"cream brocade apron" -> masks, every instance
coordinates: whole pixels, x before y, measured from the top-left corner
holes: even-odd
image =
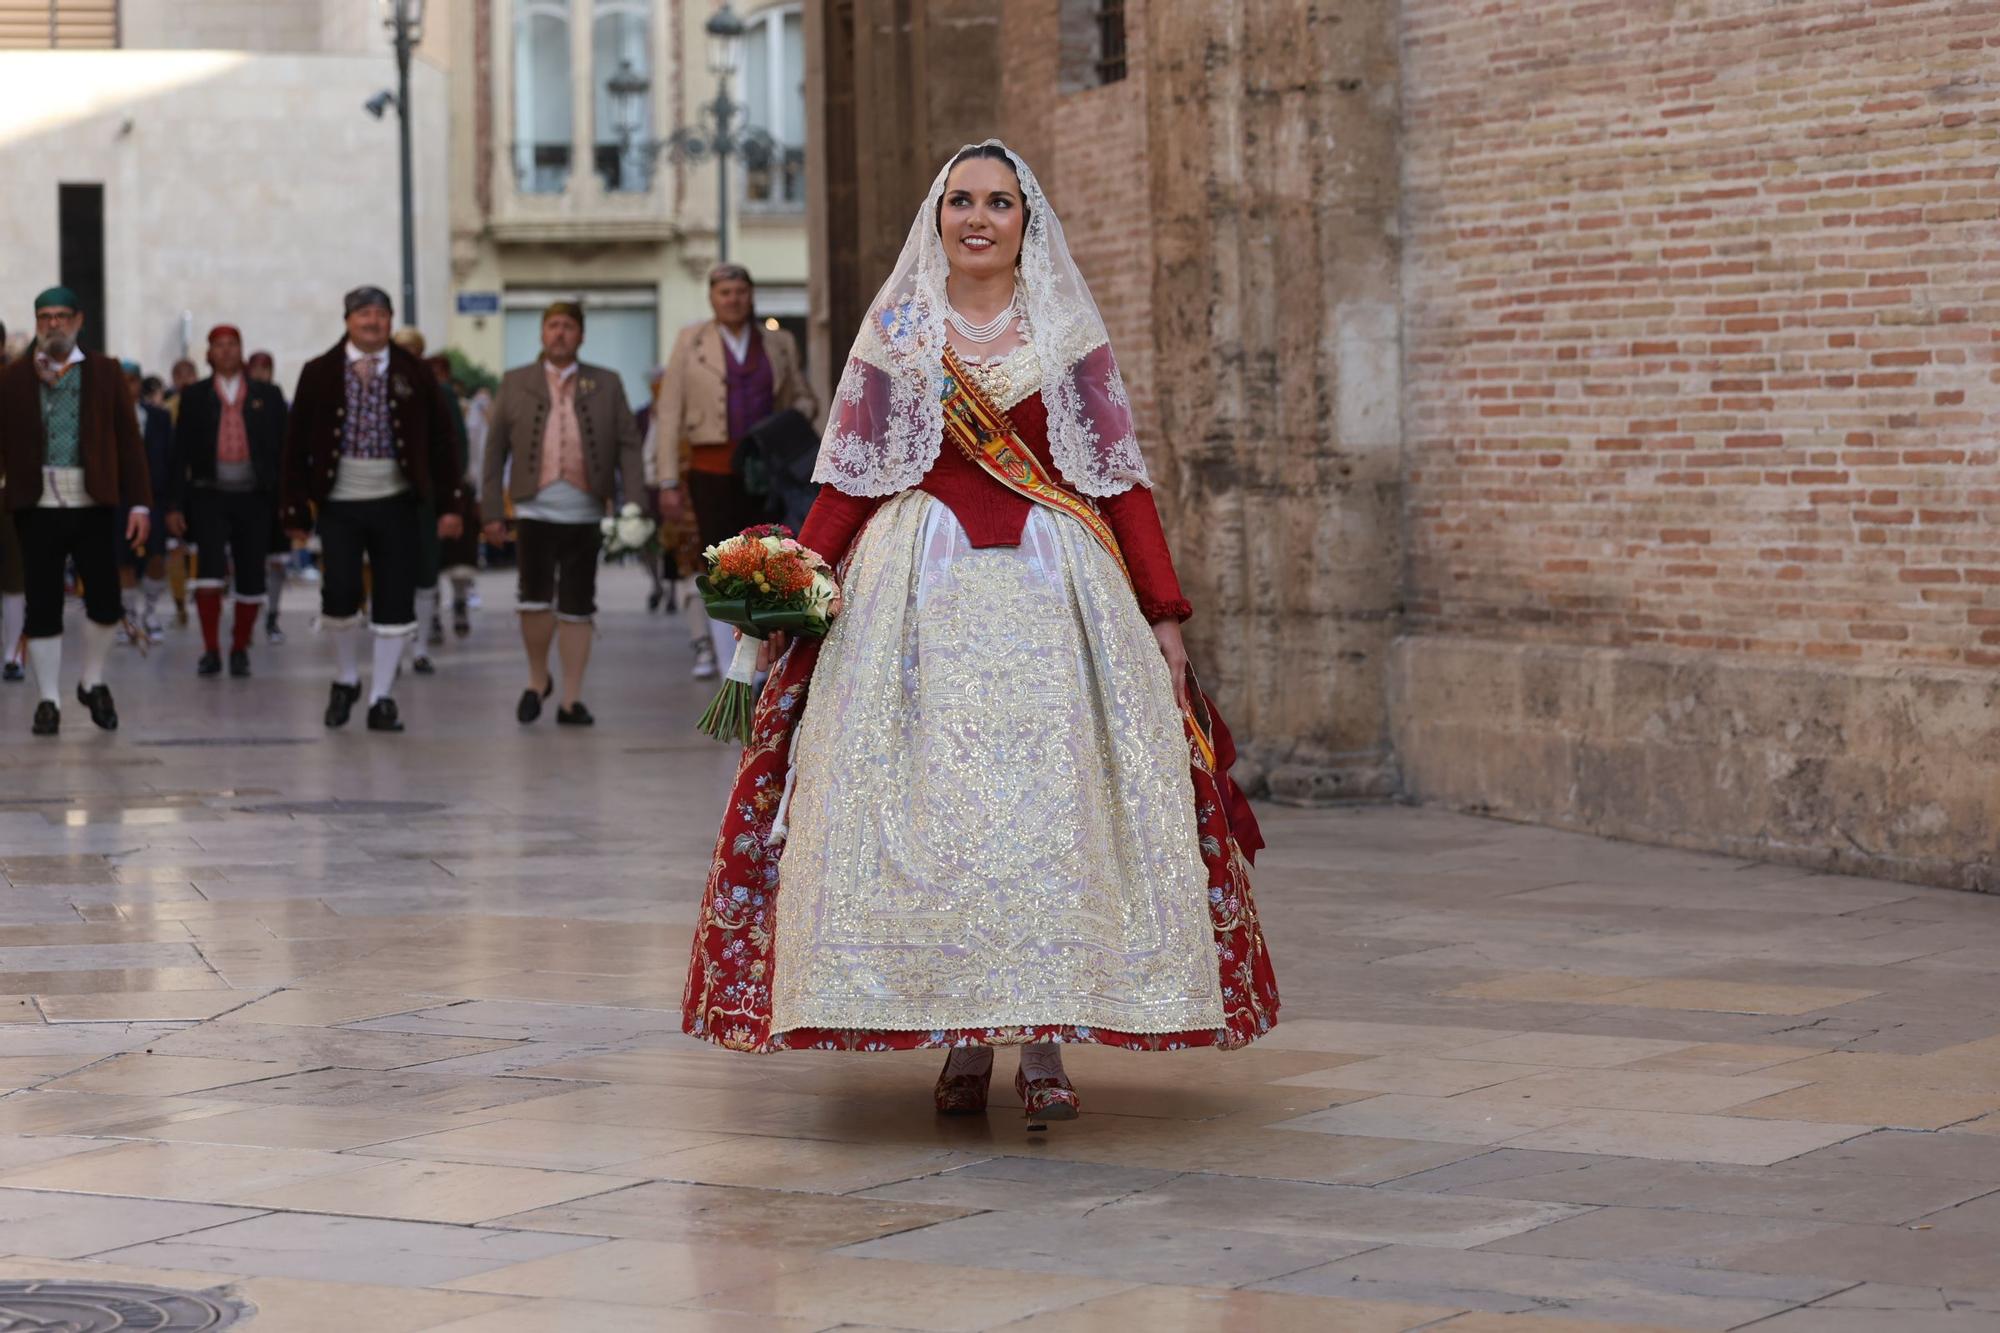
[[[1056,1024],[1158,1033],[1220,1028],[1224,1022],[1206,871],[1199,852],[1187,738],[1160,650],[1116,561],[1073,519],[1036,505],[1018,547],[974,548],[948,506],[917,490],[888,501],[859,537],[844,586],[846,608],[823,645],[794,749],[797,774],[777,908],[772,1027],[918,1031]]]

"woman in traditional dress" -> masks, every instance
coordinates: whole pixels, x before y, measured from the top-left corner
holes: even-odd
[[[1061,1043],[1090,1042],[1142,1050],[1245,1045],[1274,1024],[1279,1003],[1248,883],[1248,860],[1262,843],[1247,803],[1227,774],[1234,750],[1188,673],[1179,624],[1191,613],[1174,571],[1103,322],[1031,170],[996,140],[962,150],[939,174],[849,356],[817,467],[822,490],[800,539],[840,569],[843,607],[824,642],[768,643],[764,689],[704,893],[683,1010],[687,1032],[738,1050],[948,1048],[935,1096],[941,1113],[984,1111],[996,1045],[1020,1047],[1016,1089],[1033,1120],[1072,1119],[1080,1103],[1059,1059]]]

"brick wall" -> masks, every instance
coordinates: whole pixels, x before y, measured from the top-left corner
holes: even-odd
[[[1651,645],[1823,659],[2000,666],[2000,371],[1995,371],[2000,285],[2000,3],[1620,0],[1404,0],[1405,272],[1411,629],[1574,644]]]

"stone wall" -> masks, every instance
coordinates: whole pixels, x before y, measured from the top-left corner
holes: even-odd
[[[1412,796],[1580,828],[1990,889],[2000,837],[2000,748],[1993,667],[2000,664],[2000,456],[1993,328],[2000,315],[1999,9],[1928,0],[1894,6],[1634,3],[1583,8],[1555,0],[1472,7],[1446,0],[1404,0],[1409,632],[1398,659],[1397,748]]]

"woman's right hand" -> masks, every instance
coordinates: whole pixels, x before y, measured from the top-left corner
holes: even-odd
[[[785,652],[789,643],[789,636],[781,631],[773,631],[760,645],[756,668],[759,673],[768,673]]]

